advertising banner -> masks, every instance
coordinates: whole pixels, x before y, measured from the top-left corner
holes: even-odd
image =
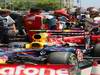
[[[73,75],[71,74],[70,74],[70,70],[71,70],[73,66],[71,65],[40,65],[26,64],[22,65],[12,64],[14,65],[8,64],[4,64],[0,65],[0,75]]]

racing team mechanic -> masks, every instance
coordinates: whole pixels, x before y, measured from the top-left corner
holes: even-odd
[[[27,32],[30,30],[34,30],[32,29],[36,30],[44,28],[43,27],[43,16],[41,14],[41,9],[36,7],[31,7],[29,13],[25,15],[24,16],[23,18],[24,22],[24,26]]]
[[[10,10],[6,9],[1,9],[0,12],[0,16],[5,19],[7,20],[3,20],[3,28],[4,28],[2,32],[3,35],[2,36],[3,38],[2,43],[9,43],[9,36],[14,35],[18,32],[15,25],[15,21],[10,17]]]

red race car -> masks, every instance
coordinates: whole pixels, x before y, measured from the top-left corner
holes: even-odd
[[[95,34],[91,35],[93,34],[86,34],[88,33],[83,30],[30,30],[28,36],[29,34],[30,39],[32,39],[33,34],[36,33],[44,33],[42,32],[49,34],[48,37],[48,38],[52,40],[59,41],[59,42],[63,40],[65,42],[73,43],[80,44],[84,44],[86,41],[85,40],[87,36],[88,35],[89,38],[90,36],[91,43],[95,44],[98,43],[99,43],[100,37],[100,35],[93,35]],[[51,38],[49,37],[53,36],[56,35],[56,37]],[[48,43],[50,41],[49,39]]]

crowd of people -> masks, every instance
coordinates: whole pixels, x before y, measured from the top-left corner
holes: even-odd
[[[39,30],[41,29],[54,30],[71,29],[83,29],[87,31],[92,32],[94,34],[99,34],[100,28],[99,30],[100,25],[99,27],[100,21],[100,12],[95,8],[87,9],[87,10],[83,12],[82,13],[81,8],[75,8],[77,9],[73,12],[69,12],[66,8],[64,8],[57,10],[50,11],[46,11],[37,7],[32,7],[27,13],[23,15],[18,14],[14,14],[10,12],[12,11],[5,9],[1,9],[0,12],[0,39],[4,39],[5,37],[7,40],[8,35],[13,33],[14,34],[20,33],[20,35],[23,31],[22,32],[23,27],[26,31],[27,33],[30,30]]]
[[[31,27],[33,29],[48,29],[52,30],[59,29],[75,29],[73,28],[80,29],[85,29],[89,31],[93,30],[93,31],[97,30],[97,29],[99,26],[100,18],[100,14],[98,10],[94,8],[89,9],[85,10],[87,11],[81,12],[81,9],[77,8],[75,12],[70,12],[64,8],[62,9],[52,11],[48,11],[42,10],[38,8],[31,8],[29,13],[25,15],[24,20],[24,24],[27,25],[26,27],[30,27],[29,26],[29,24],[33,24],[31,25],[30,26],[33,26],[33,28]],[[39,16],[40,18],[40,23],[39,20]],[[25,28],[27,29],[29,28]],[[33,18],[30,18],[31,17]]]
[[[34,8],[30,10],[30,13],[29,13],[31,15],[31,14],[34,14],[33,16],[35,15],[35,16],[37,16],[37,14],[35,14],[35,12],[38,13],[38,17],[40,15],[41,16],[41,23],[40,23],[40,26],[38,26],[38,24],[35,23],[36,27],[41,27],[41,28],[37,28],[37,29],[41,29],[42,28],[43,29],[55,30],[55,29],[68,29],[69,28],[71,23],[74,23],[75,19],[74,16],[71,15],[70,16],[66,9],[64,8],[59,10],[55,10],[55,11],[45,11],[45,10],[41,10],[37,8],[36,10],[39,10],[39,13],[35,11],[34,11]],[[27,19],[25,19],[25,22],[27,22]],[[35,27],[32,28],[35,29]],[[28,15],[25,15],[28,16]],[[32,12],[31,12],[32,11]],[[37,18],[37,17],[36,17]],[[39,21],[38,22],[39,22]],[[42,27],[41,26],[42,26]]]

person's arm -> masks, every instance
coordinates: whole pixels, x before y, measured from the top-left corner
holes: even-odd
[[[16,32],[17,32],[17,30],[15,24],[13,24],[12,27],[13,27],[13,31]]]
[[[92,25],[94,24],[93,19],[89,18],[84,19],[87,20],[85,21]]]

